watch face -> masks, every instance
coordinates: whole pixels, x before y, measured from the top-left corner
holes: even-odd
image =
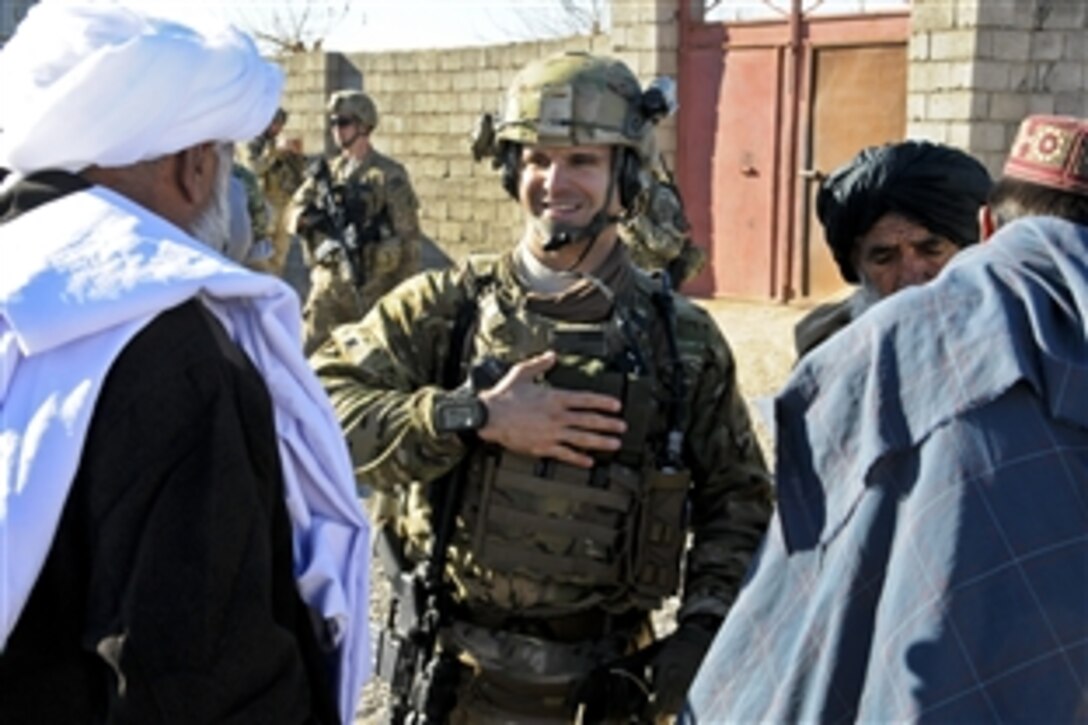
[[[482,404],[474,398],[462,400],[448,400],[444,401],[436,407],[436,419],[435,424],[438,430],[444,432],[453,432],[479,429],[484,423],[483,408]]]

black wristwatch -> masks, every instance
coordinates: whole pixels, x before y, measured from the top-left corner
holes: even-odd
[[[442,434],[476,432],[487,424],[488,416],[487,408],[471,387],[463,386],[445,395],[436,397],[433,409],[434,423],[436,431]]]

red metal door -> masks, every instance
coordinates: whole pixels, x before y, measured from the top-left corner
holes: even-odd
[[[809,162],[808,209],[806,227],[802,230],[800,291],[802,295],[818,298],[832,294],[846,285],[826,244],[824,234],[815,212],[815,197],[820,177],[848,161],[862,148],[903,139],[906,128],[905,94],[907,63],[907,51],[905,43],[882,46],[851,46],[816,48],[812,84],[814,88],[809,140],[810,156]]]
[[[715,287],[739,296],[761,298],[773,296],[772,281],[767,275],[752,275],[751,269],[772,269],[774,245],[766,242],[775,239],[776,134],[779,124],[777,96],[781,75],[781,52],[776,48],[744,48],[730,54],[720,93],[716,132],[720,141],[714,147],[711,193],[712,211],[710,237],[716,241],[712,254]],[[769,102],[756,104],[737,102],[749,98],[764,98]]]
[[[904,13],[869,16],[854,16],[733,24],[692,22],[681,2],[681,30],[677,173],[697,242],[707,247],[711,267],[686,287],[689,293],[706,296],[733,296],[787,301],[798,294],[821,293],[833,285],[821,253],[822,235],[809,222],[811,184],[801,174],[814,161],[839,155],[825,150],[852,146],[855,151],[905,128],[905,50],[910,18]],[[869,48],[887,49],[903,62],[896,72],[857,72],[847,93],[834,82],[828,67],[846,56],[834,49],[850,47],[855,66],[865,65]],[[867,127],[879,128],[874,134],[859,133],[856,118],[880,117]],[[826,77],[809,73],[815,60],[822,60]],[[816,119],[811,114],[814,107],[822,111]],[[819,136],[810,135],[817,124]]]

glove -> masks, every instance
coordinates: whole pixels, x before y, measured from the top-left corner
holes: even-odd
[[[641,656],[643,652],[637,652],[632,655],[611,662],[591,672],[575,693],[575,721],[588,725],[598,725],[602,723],[623,723],[642,722],[642,717],[649,700],[649,691],[643,671],[649,663]]]
[[[651,665],[652,673],[652,695],[649,707],[650,718],[678,715],[697,671],[721,623],[721,618],[705,614],[691,616],[683,622],[674,633],[664,639]]]
[[[299,216],[296,223],[296,230],[299,235],[315,235],[332,236],[335,232],[327,214],[313,206],[309,205]]]

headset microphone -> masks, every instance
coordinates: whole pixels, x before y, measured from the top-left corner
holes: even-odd
[[[547,241],[543,246],[543,250],[547,252],[555,251],[572,243],[574,239],[570,233],[566,231],[562,231],[555,234],[551,235]]]

